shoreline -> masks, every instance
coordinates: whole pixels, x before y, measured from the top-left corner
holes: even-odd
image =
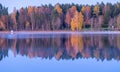
[[[14,32],[8,31],[0,31],[0,34],[120,34],[120,31],[12,31]]]

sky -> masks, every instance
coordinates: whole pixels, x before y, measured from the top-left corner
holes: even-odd
[[[0,2],[3,6],[8,7],[8,10],[10,14],[12,12],[14,7],[16,7],[16,9],[20,9],[21,7],[34,6],[40,6],[41,4],[45,5],[43,4],[50,4],[55,5],[57,3],[61,3],[59,4],[64,3],[62,4],[69,3],[82,4],[87,4],[91,5],[92,4],[96,4],[97,2],[101,3],[102,2],[106,3],[109,2],[113,3],[120,2],[120,0],[0,0]]]

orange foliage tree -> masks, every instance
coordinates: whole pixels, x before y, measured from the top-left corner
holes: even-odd
[[[82,28],[83,20],[83,16],[81,12],[80,13],[76,11],[74,16],[71,21],[71,30],[74,30],[72,31],[77,30],[81,30]]]

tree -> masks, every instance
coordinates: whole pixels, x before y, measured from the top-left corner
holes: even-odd
[[[86,6],[85,9],[84,14],[85,24],[90,24],[90,19],[91,15],[90,6]]]
[[[74,30],[78,30],[78,16],[79,14],[76,10],[74,17],[72,19],[71,24],[71,28],[74,32]]]
[[[32,13],[34,10],[35,9],[31,6],[28,6],[28,14]]]
[[[72,6],[69,10],[68,8],[65,18],[65,21],[67,29],[71,28],[69,27],[73,28],[75,26],[71,23],[74,23],[74,19],[73,18],[75,14],[75,13],[77,10],[76,11],[76,6]],[[71,26],[71,24],[72,24],[72,25]],[[73,30],[73,29],[72,28],[72,30]]]
[[[71,28],[70,27],[70,24],[71,20],[70,11],[68,10],[65,17],[65,21],[67,29]]]
[[[8,8],[7,8],[3,6],[2,5],[1,3],[0,6],[0,17],[3,15],[8,15]]]
[[[84,17],[82,13],[80,11],[78,21],[78,30],[82,30],[83,23],[84,21]]]
[[[120,29],[120,13],[117,18],[117,27],[119,31]]]
[[[75,23],[75,19],[73,18],[72,17],[71,24],[71,30],[74,31],[76,27],[74,23]]]
[[[95,5],[93,9],[94,12],[93,12],[97,17],[99,14],[99,6],[97,5]]]
[[[113,12],[114,10],[113,15],[116,16],[120,13],[120,4],[116,3],[115,5],[114,3],[114,9]]]
[[[0,23],[0,31],[2,31],[6,29],[5,26],[5,25],[1,20]]]
[[[34,9],[36,8],[34,7],[29,6],[27,11],[29,16],[30,16],[31,25],[31,29],[34,30],[35,29],[35,25],[36,15]]]
[[[17,30],[17,22],[16,17],[17,11],[15,7],[13,11],[10,15],[10,25],[9,26],[11,27],[8,27],[12,30]]]
[[[59,4],[56,4],[54,10],[56,10],[60,15],[62,12],[62,10]]]
[[[74,30],[72,31],[77,30],[81,30],[82,28],[83,20],[83,16],[81,12],[80,13],[76,11],[74,17],[72,18],[71,25],[71,30]]]
[[[104,7],[104,14],[103,12],[104,16],[103,14],[104,18],[103,16],[104,20],[104,25],[103,23],[102,27],[108,27],[108,23],[110,19],[111,14],[110,16],[111,13],[109,12],[111,12],[110,7],[111,6],[107,5],[105,6]]]
[[[104,20],[103,19],[103,15],[99,15],[98,17],[97,28],[99,31],[102,26]]]
[[[82,6],[82,7],[81,11],[84,16],[84,20],[83,27],[85,27],[85,26],[90,24],[91,11],[91,10],[90,6],[86,5],[88,6]]]
[[[56,4],[53,11],[52,9],[51,16],[51,29],[54,30],[60,30],[62,26],[63,22],[63,16],[62,9],[60,7],[58,3],[57,6]]]
[[[8,23],[8,15],[2,15],[0,19],[2,27],[5,29],[3,30],[6,30]]]
[[[61,21],[61,20],[57,11],[55,10],[53,10],[51,14],[51,30],[59,30],[60,29]]]
[[[84,13],[85,9],[85,8],[84,4],[81,9],[81,12]]]
[[[25,29],[28,30],[30,29],[30,22],[28,21],[26,21]]]

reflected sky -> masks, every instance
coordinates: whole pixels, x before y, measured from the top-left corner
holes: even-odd
[[[89,60],[87,59],[73,60],[75,61],[70,60],[66,61],[66,60],[55,61],[57,60],[53,58],[52,60],[38,58],[34,58],[30,59],[28,57],[17,55],[15,59],[14,56],[12,52],[10,50],[9,54],[10,54],[9,58],[6,58],[0,62],[0,66],[1,70],[0,71],[3,72],[10,72],[8,71],[15,72],[38,72],[42,71],[47,72],[72,72],[76,71],[74,72],[82,72],[80,71],[87,72],[105,72],[103,71],[108,72],[119,72],[119,68],[120,66],[119,62],[114,60],[108,61],[105,60],[104,62],[100,61],[99,62],[95,60],[97,59],[92,59],[90,58]],[[7,70],[6,68],[7,66]]]
[[[120,55],[120,35],[77,35],[73,34],[69,35],[61,34],[63,35],[48,35],[50,36],[42,35],[44,36],[40,35],[14,35],[14,37],[10,38],[9,39],[9,35],[6,35],[6,37],[0,37],[0,60],[1,58],[0,65],[0,71],[3,72],[9,72],[7,71],[16,72],[34,72],[32,71],[38,72],[42,71],[47,72],[74,72],[72,71],[78,72],[82,71],[83,72],[108,72],[119,72],[120,68],[119,70],[120,63],[119,65]],[[7,66],[7,70],[6,68]]]

